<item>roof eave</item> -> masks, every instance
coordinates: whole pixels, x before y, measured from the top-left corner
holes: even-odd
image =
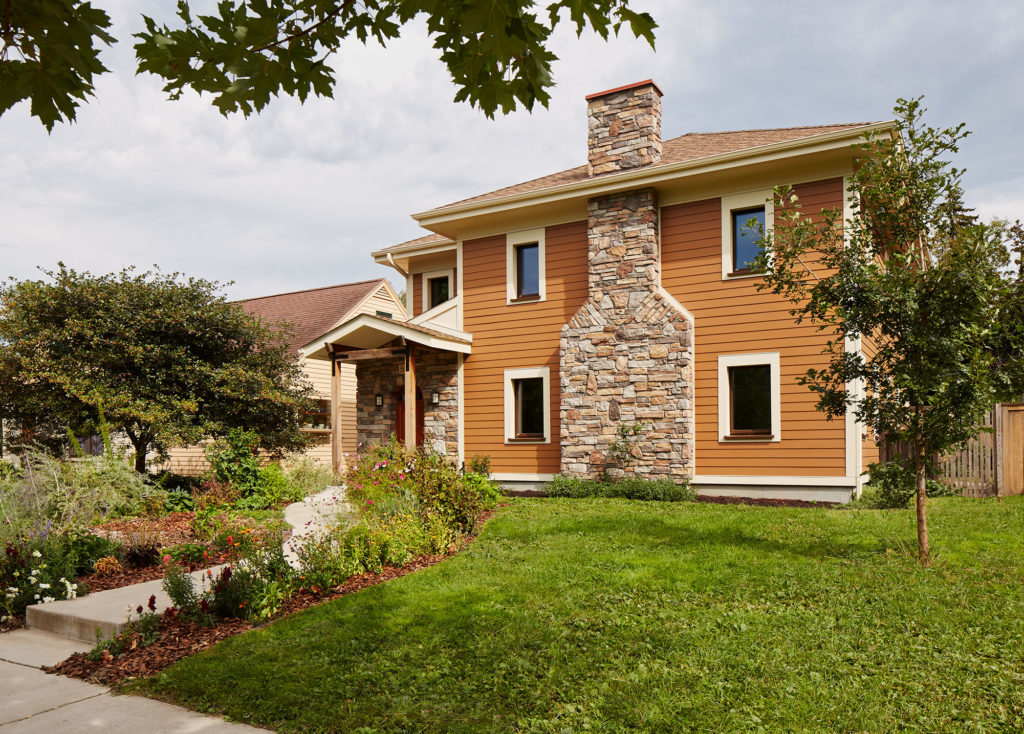
[[[591,196],[622,189],[625,186],[640,188],[669,179],[696,175],[714,169],[756,162],[760,158],[781,156],[788,153],[797,154],[813,148],[839,147],[848,141],[854,142],[866,133],[891,132],[897,123],[890,120],[819,134],[671,164],[652,166],[544,188],[490,199],[440,207],[411,215],[419,225],[427,229],[471,215],[480,215],[518,208],[541,202],[549,202],[586,195]]]
[[[310,342],[299,350],[301,356],[307,359],[330,360],[330,355],[326,345],[336,343],[360,328],[367,327],[395,337],[404,337],[408,340],[429,347],[467,354],[471,353],[472,336],[468,334],[463,338],[441,334],[428,334],[420,331],[405,322],[399,322],[374,316],[366,313],[362,313],[348,320]]]
[[[390,248],[385,248],[371,252],[371,256],[380,264],[391,265],[387,258],[389,254],[393,257],[400,257],[405,258],[416,255],[432,254],[456,249],[457,245],[454,240],[447,240]]]

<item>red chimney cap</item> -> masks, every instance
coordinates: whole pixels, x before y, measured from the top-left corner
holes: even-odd
[[[664,96],[662,91],[652,79],[648,79],[592,94],[586,96],[584,100],[588,101],[615,93],[648,85],[652,86],[659,96]]]

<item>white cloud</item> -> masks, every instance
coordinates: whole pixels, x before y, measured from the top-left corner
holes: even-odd
[[[37,265],[52,267],[58,260],[99,273],[133,263],[235,282],[231,295],[248,296],[392,274],[370,261],[369,250],[419,235],[410,213],[583,163],[585,159],[585,94],[652,76],[665,91],[663,124],[667,137],[693,130],[732,129],[885,118],[897,96],[926,93],[936,122],[967,120],[976,132],[964,145],[960,163],[969,169],[967,183],[978,208],[1014,218],[1023,215],[1024,100],[1010,91],[1024,87],[1019,49],[1024,41],[1024,9],[1016,4],[977,1],[966,14],[959,3],[918,0],[896,5],[878,0],[852,8],[799,0],[780,12],[764,13],[762,3],[639,2],[660,21],[657,53],[626,35],[606,43],[589,34],[578,40],[568,27],[555,35],[556,85],[550,107],[488,120],[478,111],[451,101],[455,92],[421,25],[413,25],[387,49],[346,43],[337,60],[336,98],[306,103],[283,98],[258,117],[223,119],[207,101],[188,94],[179,102],[166,102],[155,77],[134,77],[130,34],[139,27],[137,2],[102,0],[117,21],[120,41],[104,58],[114,72],[100,79],[97,99],[81,108],[79,124],[57,128],[50,137],[22,106],[0,118],[0,261],[14,277],[33,277]],[[174,4],[164,0],[146,7],[157,18],[169,18]]]

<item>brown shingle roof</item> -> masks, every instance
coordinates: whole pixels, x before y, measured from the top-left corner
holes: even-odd
[[[380,278],[371,280],[304,290],[244,300],[240,302],[246,312],[258,316],[270,324],[289,323],[290,329],[287,342],[289,349],[296,350],[307,344],[318,336],[324,334],[385,280]]]
[[[660,166],[678,163],[807,137],[859,127],[870,123],[847,123],[829,125],[703,133],[691,133],[664,141],[661,163],[647,167],[652,170]],[[588,166],[584,165],[553,174],[448,204],[441,208],[495,199],[510,195],[535,191],[559,185],[585,180],[589,178],[597,179],[606,174],[589,177]]]
[[[651,170],[661,166],[699,159],[822,134],[857,128],[872,123],[844,123],[827,125],[701,133],[690,133],[664,141],[661,163],[647,168]],[[592,177],[588,175],[588,166],[584,165],[444,205],[436,209],[497,199],[510,195],[533,192],[565,184],[600,178],[603,174]],[[449,238],[434,234],[429,235],[385,248],[377,252],[388,252],[411,246],[445,241]]]

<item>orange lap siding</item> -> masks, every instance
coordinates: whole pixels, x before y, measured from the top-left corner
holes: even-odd
[[[845,421],[828,419],[815,409],[816,395],[796,381],[810,368],[824,365],[825,336],[809,324],[797,325],[789,312],[790,304],[778,296],[756,290],[757,279],[722,280],[721,200],[717,198],[661,208],[663,286],[694,314],[695,382],[695,471],[699,475],[845,476]],[[761,443],[727,443],[718,441],[718,356],[757,352],[780,352],[781,441]],[[843,208],[842,178],[794,186],[806,214],[812,215],[824,208]]]
[[[494,472],[553,474],[560,471],[561,457],[559,418],[560,394],[559,365],[559,344],[561,328],[584,302],[587,294],[587,242],[586,221],[545,228],[546,301],[512,306],[506,304],[506,239],[504,235],[463,242],[463,326],[473,337],[472,354],[465,357],[463,374],[465,454],[467,458],[481,454],[490,455]],[[504,439],[504,369],[546,366],[550,368],[550,443],[506,445]]]

